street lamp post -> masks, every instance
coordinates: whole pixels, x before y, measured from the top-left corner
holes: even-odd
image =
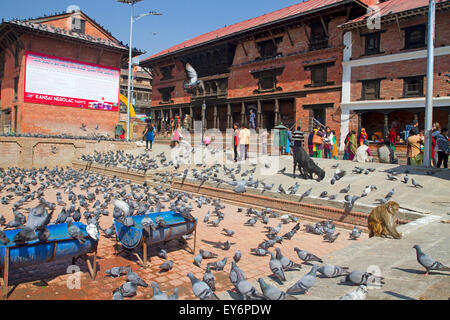
[[[425,141],[424,158],[423,167],[431,167],[432,136],[432,132],[433,104],[433,90],[434,56],[434,48],[435,26],[435,0],[429,0],[428,25],[428,44],[427,65],[427,88],[426,97],[425,120]]]
[[[152,15],[161,15],[163,14],[154,11],[138,15],[139,16],[134,16],[134,5],[139,2],[144,0],[117,0],[118,2],[126,4],[130,4],[131,9],[130,28],[129,54],[128,67],[128,87],[127,92],[127,121],[126,125],[127,137],[127,141],[130,141],[131,137],[130,130],[130,115],[131,93],[130,89],[131,85],[132,57],[132,41],[133,23],[138,20],[145,16]]]
[[[202,144],[204,139],[204,134],[206,127],[206,105],[205,100],[203,100],[202,109]]]

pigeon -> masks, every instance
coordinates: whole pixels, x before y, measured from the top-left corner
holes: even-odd
[[[417,250],[416,251],[417,260],[426,270],[425,274],[423,275],[428,275],[430,270],[446,271],[450,271],[450,268],[444,265],[440,262],[429,256],[424,253],[419,245],[414,245],[413,248]]]
[[[135,282],[131,282],[129,281],[125,283],[119,288],[119,289],[123,297],[132,297],[136,295],[137,288],[137,284]]]
[[[203,219],[204,223],[208,223],[208,222],[210,218],[210,212],[209,210],[205,216],[204,217],[204,221]]]
[[[219,299],[214,293],[207,283],[196,278],[192,272],[189,272],[187,275],[191,281],[192,289],[193,292],[195,296],[202,300],[219,300]]]
[[[368,291],[366,286],[364,285],[360,285],[359,287],[352,291],[339,298],[339,300],[365,300]]]
[[[233,236],[235,232],[232,230],[228,230],[230,229],[223,228],[222,230],[224,231],[227,236],[231,237]]]
[[[323,191],[320,195],[320,196],[318,197],[323,198],[327,197],[328,193],[327,191]]]
[[[113,295],[112,300],[123,300],[124,297],[123,296],[120,290],[121,289],[117,289],[113,291]]]
[[[351,234],[350,232],[349,237],[351,240],[355,240],[359,238],[360,238],[362,231],[362,229],[358,229],[355,225],[354,228],[353,227]]]
[[[277,174],[284,174],[286,170],[286,167],[284,167],[284,168],[278,171]]]
[[[301,202],[303,199],[304,198],[309,196],[312,190],[312,188],[309,189],[302,194],[299,200]]]
[[[278,192],[281,194],[286,194],[286,192],[282,186],[282,184],[280,184],[278,188]]]
[[[125,268],[127,275],[127,281],[135,283],[143,287],[148,287],[148,284],[136,273],[132,271],[131,267],[127,267]]]
[[[406,184],[407,184],[409,180],[409,177],[407,173],[404,177],[405,178],[401,181]]]
[[[197,267],[201,267],[201,263],[203,258],[201,253],[197,254],[194,258],[194,262],[193,262]]]
[[[314,285],[316,277],[316,272],[318,268],[318,266],[317,265],[313,265],[311,270],[286,291],[289,294],[299,294],[303,293],[307,295],[309,295],[309,294],[308,290]]]
[[[27,242],[29,242],[37,240],[38,238],[34,229],[29,227],[24,227],[21,231],[14,236],[13,241],[14,242],[17,244],[24,244]]]
[[[206,259],[217,258],[218,256],[219,255],[212,252],[206,250],[200,249],[199,252],[201,254],[203,259]]]
[[[285,275],[284,273],[282,264],[280,260],[278,259],[276,259],[275,255],[271,252],[270,251],[271,257],[269,264],[271,270],[274,275],[281,281],[286,281]]]
[[[169,261],[165,261],[160,267],[161,272],[165,271],[169,271],[173,268],[174,262],[171,260],[167,260]]]
[[[347,274],[345,278],[341,280],[340,284],[341,283],[350,283],[358,285],[366,285],[369,283],[371,283],[376,280],[383,280],[383,277],[375,276],[372,273],[359,271],[352,271],[351,273]]]
[[[268,254],[269,252],[269,251],[262,248],[258,248],[254,249],[251,249],[251,250],[255,255],[260,256],[264,256]]]
[[[252,218],[250,219],[243,224],[246,225],[254,226],[254,225],[257,221],[257,219],[256,218]]]
[[[412,185],[417,188],[423,188],[423,186],[418,183],[413,179],[410,181],[412,181]]]
[[[294,250],[297,254],[299,258],[305,262],[313,261],[317,261],[318,262],[323,263],[322,259],[321,259],[313,254],[310,253],[304,250],[300,250],[299,248],[295,247]]]
[[[153,290],[152,300],[169,300],[168,296],[160,290],[159,285],[155,282],[154,281],[150,284]]]
[[[203,281],[206,282],[213,292],[214,291],[216,290],[215,285],[215,280],[214,276],[209,267],[207,267],[205,273],[203,277]]]
[[[170,297],[169,295],[169,300],[178,300],[178,290],[179,292],[178,288],[175,288],[172,295]]]
[[[185,67],[186,71],[189,81],[184,81],[183,83],[183,87],[185,91],[190,91],[198,87],[202,89],[201,91],[204,92],[205,90],[203,81],[198,79],[198,75],[196,71],[192,66],[190,63],[186,63]]]
[[[226,257],[222,260],[211,263],[208,263],[207,266],[214,270],[221,271],[223,270],[227,262],[227,257]]]
[[[91,238],[97,241],[99,238],[100,237],[98,229],[96,225],[94,224],[88,224],[86,227],[86,231]]]
[[[348,193],[350,189],[351,185],[350,187],[350,183],[347,187],[340,190],[340,193]]]
[[[125,270],[125,268],[123,267],[112,267],[111,269],[105,270],[105,274],[109,275],[113,277],[120,277]]]
[[[343,267],[332,265],[322,265],[316,270],[318,271],[325,276],[329,278],[332,278],[348,274],[349,268],[347,267]]]
[[[163,259],[167,259],[167,251],[161,248],[159,252],[158,251],[158,256]]]
[[[9,240],[6,235],[4,231],[2,230],[0,230],[0,243],[3,245],[7,245],[9,242]]]
[[[276,259],[280,260],[283,270],[288,270],[294,268],[301,268],[301,265],[296,263],[295,263],[288,258],[282,255],[281,250],[280,248],[275,248],[276,252]]]
[[[50,236],[50,231],[44,226],[38,229],[38,238],[40,242],[47,242],[49,240]]]
[[[340,234],[341,233],[334,234],[330,232],[328,232],[324,235],[323,239],[326,240],[327,240],[331,243],[332,243],[337,239]]]
[[[258,278],[258,282],[260,286],[263,296],[268,300],[296,300],[298,299],[280,290],[274,286],[270,285],[267,284],[263,279],[264,278]]]
[[[64,207],[61,212],[59,214],[57,218],[54,223],[55,224],[61,224],[66,223],[67,219],[68,219],[69,215],[66,211]]]
[[[84,235],[82,231],[75,225],[72,222],[72,220],[68,220],[67,224],[67,228],[69,235],[73,238],[77,240],[82,244],[84,244],[86,240]]]
[[[253,298],[264,299],[263,295],[257,292],[256,288],[249,282],[245,279],[240,279],[237,284],[237,291],[243,296],[244,300],[247,300],[247,298],[251,297]]]
[[[233,259],[236,263],[239,262],[242,256],[242,254],[240,250],[237,250],[234,255],[233,258]]]
[[[237,286],[238,282],[245,278],[245,274],[244,273],[237,265],[233,260],[232,262],[232,266],[230,270],[229,277],[231,283],[235,286],[235,287],[237,291]]]

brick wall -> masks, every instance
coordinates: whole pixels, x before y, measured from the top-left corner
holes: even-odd
[[[67,139],[32,138],[16,137],[0,137],[0,167],[5,168],[15,166],[26,168],[47,166],[48,168],[67,166],[71,166],[73,160],[77,159],[82,154],[92,154],[95,150],[99,152],[122,150],[128,150],[136,148],[136,144],[126,142],[98,141]],[[52,146],[55,147],[55,153],[52,152]]]
[[[114,127],[118,120],[118,112],[91,110],[71,107],[55,106],[40,104],[24,103],[23,98],[24,91],[25,57],[25,51],[21,50],[19,54],[19,67],[15,68],[15,58],[7,51],[5,58],[5,70],[1,90],[1,105],[3,109],[11,107],[11,130],[26,133],[34,133],[84,135],[91,133],[97,133],[109,134],[112,138],[114,135]],[[100,49],[75,44],[71,42],[34,35],[31,41],[29,35],[22,35],[21,40],[30,51],[91,63],[95,63],[106,66],[120,68],[121,53],[105,50],[101,54]],[[13,99],[14,91],[14,79],[19,76],[17,101]],[[80,129],[81,123],[85,123],[88,128],[88,133]],[[13,126],[17,118],[17,129]],[[14,109],[17,105],[17,117]],[[99,130],[94,129],[99,125]]]

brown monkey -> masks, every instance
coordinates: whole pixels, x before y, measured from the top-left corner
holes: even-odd
[[[399,204],[393,201],[390,201],[373,209],[370,214],[368,220],[369,237],[377,236],[378,237],[386,237],[389,235],[396,239],[401,239],[402,235],[396,231],[395,218],[398,213],[399,209]]]

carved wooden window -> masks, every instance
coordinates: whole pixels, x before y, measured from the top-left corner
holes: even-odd
[[[321,49],[329,47],[328,46],[328,38],[325,31],[322,23],[321,22],[317,22],[310,25],[311,34],[310,35],[310,50],[317,50]]]
[[[282,41],[282,37],[279,37],[279,38],[262,41],[257,43],[257,47],[261,58],[269,58],[274,57],[279,53],[277,52],[279,43]]]
[[[330,67],[334,65],[334,61],[330,63],[325,63],[307,66],[305,68],[306,71],[311,71],[311,83],[304,86],[307,87],[316,87],[321,86],[332,85],[335,83],[331,81],[327,81],[327,76],[328,72],[327,71],[328,67]]]
[[[171,103],[172,101],[172,92],[173,92],[175,87],[169,87],[165,88],[162,88],[158,89],[161,94],[161,103]]]
[[[377,79],[379,80],[368,80],[362,81],[362,95],[361,99],[364,100],[373,100],[380,99],[380,86],[381,80]]]
[[[282,74],[284,69],[284,65],[280,67],[274,68],[266,70],[255,71],[251,71],[251,73],[255,79],[258,79],[258,89],[253,93],[258,93],[272,91],[280,91],[283,89],[277,86],[277,77]]]
[[[165,66],[160,68],[160,71],[162,75],[161,81],[172,79],[175,77],[172,74],[173,68],[174,70],[174,65],[168,65],[170,66]]]
[[[424,76],[417,76],[413,77],[410,77],[404,78],[404,97],[420,97],[424,96],[424,89],[423,91],[424,85]]]
[[[369,34],[365,35],[365,54],[368,55],[380,53],[380,43],[381,33],[372,33],[374,34]]]
[[[405,28],[405,49],[418,48],[423,47],[427,44],[425,44],[425,39],[426,29],[425,24],[421,24],[423,25],[419,25]]]

